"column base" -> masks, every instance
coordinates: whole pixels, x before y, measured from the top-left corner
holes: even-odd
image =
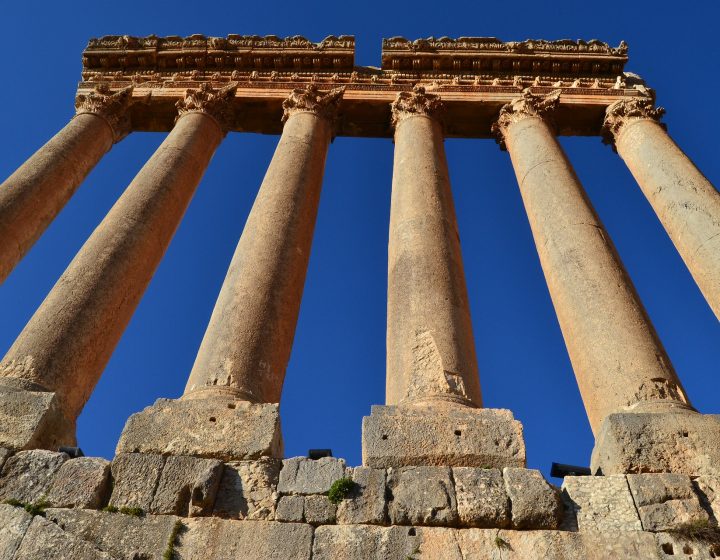
[[[605,475],[635,473],[678,473],[693,476],[720,473],[720,415],[705,415],[686,410],[667,412],[631,412],[610,414],[600,426],[591,458],[591,473]]]
[[[279,408],[278,404],[256,404],[245,401],[221,397],[185,400],[158,399],[155,404],[132,416],[128,419],[117,446],[116,453],[154,453],[166,455],[186,455],[198,457],[219,459],[225,461],[258,459],[263,456],[283,458],[283,445],[280,425]]]
[[[57,451],[60,446],[76,446],[76,434],[75,423],[67,419],[61,410],[59,400],[55,392],[29,390],[18,386],[11,380],[1,379],[0,384],[0,447],[14,450],[43,449]]]
[[[413,466],[469,466],[487,468],[526,467],[526,456],[522,424],[514,419],[511,411],[504,409],[479,409],[455,406],[432,407],[416,406],[372,406],[371,415],[363,418],[362,433],[362,445],[363,465],[378,468]]]

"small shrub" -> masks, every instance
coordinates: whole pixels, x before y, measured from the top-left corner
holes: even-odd
[[[174,526],[170,536],[168,540],[168,544],[166,549],[163,554],[163,560],[174,560],[175,546],[177,539],[178,535],[186,528],[181,520],[177,520]]]
[[[336,505],[340,503],[344,499],[350,495],[357,485],[350,478],[341,478],[334,482],[329,489],[328,498],[330,502]]]
[[[119,511],[119,509],[115,506],[111,505],[107,505],[101,509],[101,511],[111,513],[118,513]]]
[[[6,500],[4,503],[11,506],[23,508],[25,511],[33,516],[40,516],[44,517],[46,508],[50,505],[43,496],[38,502],[32,503],[25,503],[13,498]]]
[[[145,513],[143,509],[138,507],[121,507],[119,510],[120,513],[136,517],[144,517]]]

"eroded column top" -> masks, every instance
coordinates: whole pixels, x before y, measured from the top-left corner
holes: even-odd
[[[522,96],[513,100],[501,108],[497,121],[492,126],[491,130],[502,150],[506,150],[505,141],[505,131],[509,125],[518,122],[527,118],[540,118],[551,126],[553,126],[552,115],[557,108],[560,100],[561,91],[557,90],[545,95],[537,95],[532,92],[531,88],[527,88],[522,92]]]
[[[128,86],[118,91],[112,92],[107,83],[99,83],[94,90],[88,93],[79,93],[76,97],[75,101],[76,115],[85,114],[93,114],[102,118],[112,130],[114,144],[128,135],[131,130],[131,124],[128,112],[132,99],[133,86]]]
[[[199,113],[207,115],[216,122],[223,136],[233,127],[234,113],[231,102],[237,88],[237,83],[233,82],[219,89],[213,89],[209,83],[202,83],[198,89],[187,89],[184,98],[175,103],[178,113],[177,120],[188,114]]]
[[[655,107],[653,97],[649,96],[640,98],[618,101],[608,106],[605,116],[601,133],[605,144],[610,144],[616,152],[616,142],[622,130],[631,122],[641,120],[652,120],[658,123],[665,129],[665,124],[659,122],[662,117],[665,113],[665,109],[661,107]]]
[[[394,129],[404,120],[411,117],[418,116],[430,117],[439,120],[442,124],[442,118],[445,107],[439,95],[426,93],[426,89],[423,85],[416,84],[413,88],[412,92],[400,92],[391,104],[391,124]]]

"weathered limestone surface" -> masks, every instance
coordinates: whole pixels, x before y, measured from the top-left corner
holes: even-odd
[[[166,459],[149,511],[155,514],[172,514],[187,517],[193,517],[211,514],[223,471],[223,463],[219,461],[185,456],[171,456]]]
[[[703,506],[710,516],[711,525],[718,526],[718,521],[720,521],[720,477],[700,476],[693,481],[694,487]]]
[[[110,491],[110,462],[103,458],[81,457],[64,462],[55,475],[47,494],[47,502],[57,508],[72,508],[99,509],[107,502]]]
[[[610,415],[602,424],[596,438],[591,460],[592,472],[605,474],[669,472],[691,475],[717,475],[720,471],[720,416],[699,414],[691,411],[656,413],[622,413]]]
[[[500,528],[509,527],[511,519],[510,502],[505,486],[502,474],[499,469],[487,469],[460,467],[456,467],[452,469],[455,486],[459,519],[461,525],[469,527],[495,527]]]
[[[282,458],[283,451],[278,404],[253,404],[246,401],[230,399],[208,399],[185,400],[158,399],[155,404],[131,416],[128,420],[118,443],[117,454],[137,452],[195,456],[230,461],[254,460],[264,456]]]
[[[283,494],[320,494],[327,493],[333,483],[345,476],[345,460],[326,456],[315,461],[304,457],[295,457],[283,461],[283,466],[279,476],[278,491]]]
[[[165,461],[164,456],[139,453],[117,454],[112,462],[111,469],[113,484],[112,494],[110,498],[110,505],[117,507],[138,507],[148,512],[153,501],[154,493],[159,481]]]
[[[41,558],[45,560],[114,560],[112,556],[98,549],[88,542],[76,537],[70,533],[64,531],[57,525],[39,516],[35,516],[22,541],[13,560],[37,560]]]
[[[303,522],[305,497],[300,495],[281,496],[277,505],[275,520],[286,522]]]
[[[304,497],[304,518],[305,522],[315,525],[334,524],[336,520],[337,510],[337,506],[329,501],[328,497],[324,495],[312,495]]]
[[[33,503],[37,502],[46,495],[52,483],[53,478],[61,467],[69,458],[65,453],[61,453],[42,450],[30,450],[18,452],[7,460],[0,475],[0,502],[10,499],[14,499],[24,503]]]
[[[563,480],[562,490],[568,504],[575,514],[578,530],[583,531],[611,532],[616,531],[640,531],[642,527],[625,475],[615,475],[602,477],[572,476],[566,476]]]
[[[0,504],[0,559],[5,560],[9,560],[13,559],[15,553],[32,520],[32,516],[20,508],[4,504]]]
[[[447,467],[437,467],[423,466],[421,467],[407,467],[389,470],[387,480],[387,486],[391,494],[388,510],[391,523],[399,525],[429,525],[452,526],[456,524],[458,520],[457,503],[451,469]]]
[[[684,537],[676,532],[674,533],[657,533],[656,537],[659,548],[659,557],[664,560],[675,560],[680,559],[687,560],[720,558],[720,542],[713,543],[700,539]]]
[[[555,529],[559,526],[563,512],[562,504],[557,489],[546,482],[541,473],[537,470],[516,468],[505,468],[502,473],[507,493],[511,503],[512,521],[512,526],[517,529]]]
[[[338,523],[347,524],[381,524],[385,522],[386,516],[386,470],[364,467],[346,468],[346,477],[350,477],[356,485],[351,495],[338,504],[337,517]]]
[[[222,478],[215,502],[213,515],[223,517],[253,520],[271,520],[275,518],[275,510],[277,499],[277,486],[281,464],[281,460],[264,457],[257,461],[234,462],[225,464]]]
[[[2,468],[5,462],[12,454],[12,450],[5,448],[0,447],[0,473],[2,470]]]
[[[690,526],[707,526],[709,522],[709,515],[702,507],[689,477],[685,475],[669,473],[665,474],[645,474],[627,475],[628,482],[644,531],[665,531]]]

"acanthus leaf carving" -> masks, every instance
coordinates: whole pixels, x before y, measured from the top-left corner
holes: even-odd
[[[399,93],[396,98],[391,104],[392,122],[392,126],[396,127],[400,121],[411,116],[422,115],[439,118],[444,110],[444,105],[439,95],[426,93],[425,87],[416,84],[411,92],[404,91]]]
[[[77,95],[75,101],[76,115],[88,113],[98,115],[106,121],[113,131],[114,142],[118,142],[130,132],[131,126],[127,109],[131,102],[134,86],[130,85],[113,93],[107,83],[101,81],[90,93]]]
[[[315,83],[310,83],[304,88],[294,89],[282,104],[283,112],[282,123],[286,122],[293,114],[304,112],[305,113],[312,113],[320,117],[326,118],[332,123],[334,123],[341,100],[345,91],[345,87],[341,87],[333,89],[327,92],[321,92]]]
[[[533,94],[531,88],[526,88],[523,92],[521,97],[515,99],[501,108],[498,118],[492,125],[491,130],[501,148],[505,150],[504,134],[507,127],[511,124],[530,117],[537,117],[541,118],[546,122],[552,124],[551,117],[552,113],[557,107],[559,103],[561,94],[561,90],[557,90],[545,95],[539,95]]]
[[[213,89],[211,85],[207,82],[201,84],[199,89],[190,89],[186,90],[185,97],[176,103],[179,118],[188,113],[204,113],[215,119],[221,128],[223,133],[227,133],[232,127],[234,116],[232,105],[232,100],[238,85],[237,82],[233,82],[220,89]]]
[[[629,122],[635,120],[647,119],[659,122],[662,117],[665,113],[665,109],[661,107],[655,107],[653,96],[644,96],[631,99],[626,99],[618,101],[610,105],[606,110],[605,116],[601,132],[603,143],[611,145],[615,150],[615,140],[623,126]],[[659,123],[664,129],[665,123]]]

